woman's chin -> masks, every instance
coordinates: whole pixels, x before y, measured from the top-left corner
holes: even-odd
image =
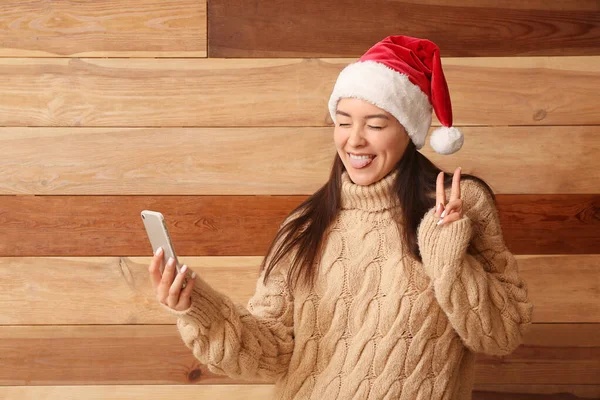
[[[349,166],[347,169],[349,176],[353,183],[360,185],[365,186],[369,185],[378,181],[378,174],[374,172],[369,171],[369,172],[359,169],[354,169],[353,167]]]

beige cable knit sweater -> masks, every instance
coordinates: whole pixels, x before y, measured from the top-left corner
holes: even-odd
[[[410,259],[402,248],[397,226],[392,219],[392,208],[399,207],[389,194],[396,174],[395,170],[378,182],[367,186],[355,185],[344,171],[342,190],[342,211],[327,232],[324,251],[320,259],[317,284],[310,290],[292,292],[285,279],[288,260],[273,271],[265,287],[259,277],[254,295],[245,309],[198,277],[193,292],[191,308],[178,312],[162,306],[178,317],[177,326],[183,340],[197,358],[213,372],[236,378],[275,382],[275,399],[428,399],[470,400],[473,386],[475,352],[506,356],[522,343],[524,331],[531,322],[533,306],[528,299],[527,284],[519,277],[517,262],[505,245],[496,209],[491,197],[479,183],[467,180],[460,181],[464,214],[460,220],[438,226],[433,207],[425,216],[418,227],[418,238],[423,264]],[[469,243],[482,252],[476,257],[465,253]]]

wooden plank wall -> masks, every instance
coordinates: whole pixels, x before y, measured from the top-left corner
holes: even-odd
[[[151,252],[138,213],[145,208],[163,211],[183,262],[242,304],[252,295],[260,260],[285,215],[325,182],[335,153],[326,103],[338,72],[378,40],[393,33],[430,38],[441,47],[456,123],[467,137],[463,149],[453,156],[439,156],[427,146],[421,151],[448,172],[458,166],[485,179],[496,192],[507,245],[516,254],[535,306],[534,325],[523,346],[505,358],[478,356],[474,400],[600,398],[600,165],[598,158],[600,147],[600,3],[596,0],[539,1],[445,0],[372,1],[212,0],[107,0],[89,1],[5,0],[0,3],[0,324],[0,399],[163,399],[265,399],[272,386],[235,381],[209,373],[182,344],[172,320],[157,305],[146,273]]]

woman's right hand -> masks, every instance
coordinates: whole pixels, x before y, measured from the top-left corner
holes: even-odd
[[[161,276],[160,268],[163,258],[163,249],[159,248],[155,254],[149,266],[149,271],[152,284],[159,302],[176,311],[183,311],[187,309],[191,306],[191,295],[195,280],[196,274],[192,272],[191,279],[186,284],[185,288],[182,288],[187,271],[187,266],[183,265],[180,272],[178,274],[175,267],[175,260],[172,258],[168,261]]]

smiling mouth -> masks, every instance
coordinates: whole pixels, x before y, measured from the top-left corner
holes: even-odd
[[[355,169],[360,169],[365,168],[370,165],[377,156],[376,155],[362,156],[356,156],[349,153],[348,152],[348,156],[350,161],[350,165]]]
[[[348,152],[349,157],[357,159],[364,159],[371,158],[375,158],[376,156],[372,154],[366,155],[360,155]]]

